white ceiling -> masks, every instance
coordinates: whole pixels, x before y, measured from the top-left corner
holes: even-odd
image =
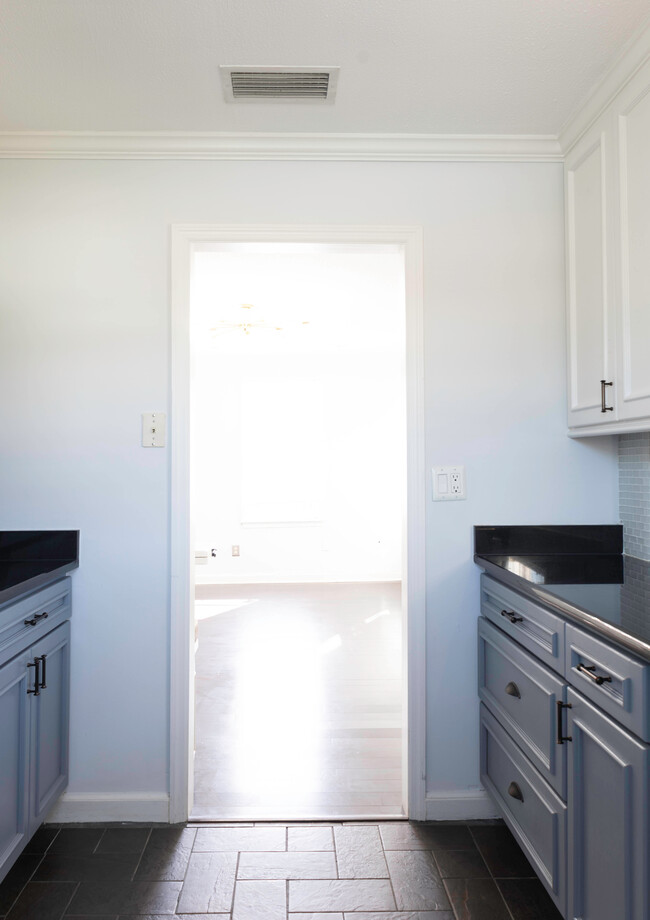
[[[606,71],[618,53],[650,13],[650,0],[2,0],[0,7],[0,130],[290,132],[468,134],[555,134]],[[333,106],[319,104],[227,105],[223,99],[218,70],[219,64],[340,66],[337,100]]]

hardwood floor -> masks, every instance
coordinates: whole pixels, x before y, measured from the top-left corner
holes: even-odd
[[[197,622],[194,820],[280,820],[401,816],[401,783],[402,688],[401,675],[402,623],[399,582],[355,584],[197,586]]]

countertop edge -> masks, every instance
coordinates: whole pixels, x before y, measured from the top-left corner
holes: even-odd
[[[11,602],[28,595],[61,579],[70,572],[79,567],[78,559],[66,562],[54,569],[42,573],[3,590],[0,590],[0,608]]]
[[[474,562],[488,574],[522,594],[551,608],[565,618],[586,627],[598,635],[606,638],[650,663],[650,644],[634,638],[622,630],[581,608],[560,599],[544,590],[543,586],[534,585],[515,573],[510,572],[481,555],[474,553]]]

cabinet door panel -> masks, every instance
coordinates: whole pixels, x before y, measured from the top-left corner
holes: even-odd
[[[0,724],[2,728],[2,737],[0,745],[0,880],[25,842],[28,826],[27,804],[28,776],[29,707],[27,655],[23,654],[5,664],[0,670]]]
[[[650,272],[648,268],[650,261],[650,124],[650,65],[646,65],[626,89],[618,101],[618,125],[620,180],[621,232],[621,266],[618,364],[621,381],[618,390],[619,418],[631,418],[650,417]]]
[[[568,155],[566,167],[568,299],[569,342],[569,426],[580,426],[611,421],[616,412],[601,413],[601,379],[612,380],[614,353],[612,345],[613,333],[610,267],[608,263],[609,247],[609,200],[611,131],[605,130],[606,124],[600,124]],[[612,405],[611,388],[607,388],[608,405]]]
[[[36,826],[45,818],[49,808],[67,785],[68,775],[69,667],[70,625],[66,623],[49,634],[31,649],[32,657],[44,659],[46,682],[38,697],[33,698],[34,710],[33,714],[31,779],[33,794],[31,821]]]
[[[547,781],[561,796],[565,796],[565,745],[557,745],[557,702],[565,700],[565,685],[555,675],[482,617],[479,620],[479,695],[500,721]]]
[[[482,783],[491,795],[559,910],[564,914],[566,903],[566,806],[546,783],[486,706],[481,704],[480,774]]]
[[[579,694],[569,688],[568,733],[573,739],[568,745],[568,790],[569,812],[568,839],[569,917],[574,920],[649,920],[648,889],[648,820],[649,749],[606,716]]]

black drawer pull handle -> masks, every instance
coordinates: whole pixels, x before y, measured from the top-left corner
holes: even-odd
[[[46,612],[42,612],[44,613],[36,614],[33,619],[37,621],[46,618],[50,615]]]
[[[603,379],[600,381],[601,387],[601,413],[605,413],[608,411],[613,411],[613,407],[606,405],[606,392],[605,388],[613,386],[613,382],[608,382]]]
[[[42,676],[40,682],[40,689],[47,689],[46,680],[46,658],[47,658],[46,654],[40,655],[40,659],[42,666]],[[34,659],[38,661],[38,658]]]
[[[521,694],[519,689],[516,683],[511,681],[506,685],[505,690],[506,694],[519,699],[521,698]]]
[[[27,668],[35,668],[34,689],[27,689],[27,695],[32,694],[36,696],[40,695],[40,676],[39,672],[40,668],[40,661],[38,657],[35,657],[33,664],[31,662],[27,664]]]
[[[519,622],[523,621],[523,617],[516,615],[513,611],[509,611],[505,610],[501,610],[501,615],[507,618],[511,623],[515,624]]]
[[[572,741],[572,736],[564,736],[562,732],[562,709],[565,708],[567,709],[572,708],[572,704],[564,703],[562,701],[558,700],[556,704],[557,712],[557,744],[561,745],[566,741]]]
[[[512,797],[522,802],[523,803],[524,799],[523,795],[519,786],[516,782],[511,782],[508,788],[508,794]]]
[[[603,676],[595,674],[595,665],[589,666],[579,663],[576,670],[582,673],[599,686],[606,682],[611,682],[612,680],[611,676]]]
[[[36,617],[35,617],[28,619],[24,620],[24,625],[34,626],[38,623]]]

